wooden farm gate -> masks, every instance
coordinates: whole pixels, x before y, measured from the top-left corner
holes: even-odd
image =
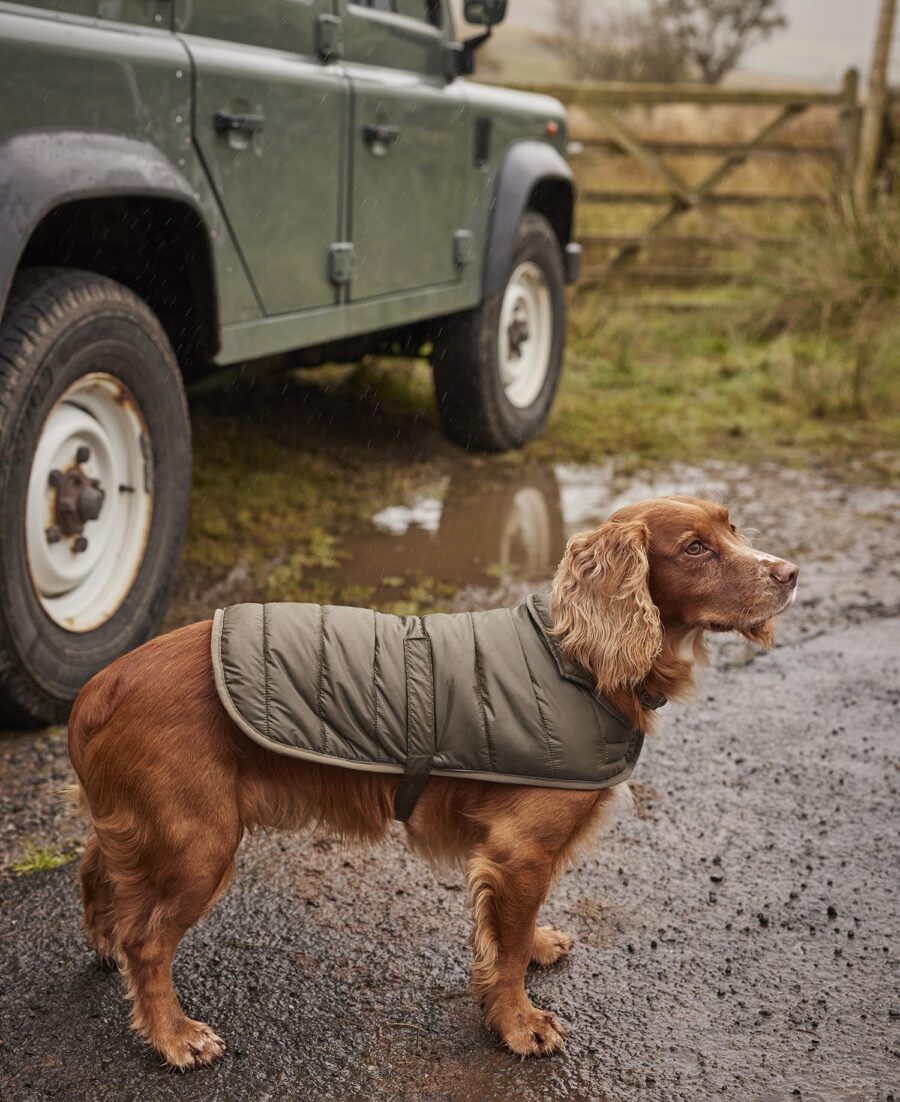
[[[586,251],[582,286],[628,281],[682,287],[741,279],[740,271],[710,260],[765,237],[737,223],[731,214],[734,210],[780,204],[807,211],[849,194],[854,176],[861,115],[856,70],[849,70],[838,90],[720,88],[701,85],[606,83],[535,85],[529,88],[558,98],[569,108],[572,160],[579,188],[578,236]],[[677,104],[693,105],[702,109],[726,107],[755,119],[755,132],[739,139],[707,133],[669,138],[643,135],[633,120],[636,108],[650,109]],[[756,173],[756,187],[728,187],[729,178],[752,160],[772,166],[785,159],[815,161],[828,169],[818,174],[817,187],[803,190],[768,187]],[[783,133],[788,124],[813,108],[833,112],[828,141],[793,138]],[[651,207],[651,216],[639,228],[621,229],[611,217],[611,209],[638,206]],[[698,178],[680,167],[684,158],[713,158],[714,166]],[[633,171],[627,188],[616,185],[624,159],[640,165],[642,184],[635,185]],[[677,233],[691,211],[702,215],[703,229]],[[678,261],[659,264],[652,259],[660,248]],[[596,153],[602,154],[603,170],[598,170]],[[591,217],[600,208],[607,208],[605,216]]]

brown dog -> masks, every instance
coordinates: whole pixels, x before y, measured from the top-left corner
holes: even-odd
[[[211,1063],[225,1045],[206,1024],[186,1018],[172,984],[172,961],[182,934],[210,909],[228,883],[241,836],[256,827],[297,830],[310,825],[352,841],[371,843],[387,836],[398,779],[395,775],[363,772],[281,756],[251,741],[229,720],[216,694],[210,655],[211,622],[202,622],[158,638],[112,664],[89,682],[73,707],[68,744],[93,829],[81,866],[85,926],[99,957],[119,963],[134,1004],[132,1026],[175,1069]],[[703,632],[736,630],[763,647],[773,643],[772,619],[796,597],[797,566],[754,550],[730,522],[727,509],[705,501],[681,497],[652,500],[622,509],[598,528],[571,538],[553,584],[551,608],[561,649],[593,677],[599,690],[641,731],[653,727],[647,700],[682,696],[691,687],[693,663],[704,657]],[[536,927],[536,916],[556,874],[602,817],[612,790],[574,791],[432,776],[406,828],[411,845],[429,858],[464,862],[474,915],[473,986],[489,1024],[516,1055],[545,1054],[559,1050],[566,1032],[554,1016],[533,1007],[523,982],[529,962],[550,966],[570,951],[572,939],[551,927]]]

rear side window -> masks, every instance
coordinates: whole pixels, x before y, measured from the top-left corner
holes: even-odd
[[[399,15],[431,24],[437,26],[441,25],[441,0],[350,0],[351,5]]]

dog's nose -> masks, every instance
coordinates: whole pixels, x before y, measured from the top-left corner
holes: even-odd
[[[778,563],[772,571],[772,576],[778,583],[792,587],[796,585],[799,572],[799,568],[796,564],[783,560]]]

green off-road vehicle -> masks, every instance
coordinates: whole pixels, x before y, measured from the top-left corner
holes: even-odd
[[[571,242],[574,186],[565,159],[565,114],[555,100],[467,82],[476,48],[505,13],[505,0],[466,0],[465,19],[489,30],[460,43],[444,0],[0,0],[0,721],[32,724],[61,718],[84,681],[115,656],[151,636],[161,620],[185,528],[190,474],[190,431],[183,386],[226,364],[278,356],[293,366],[355,360],[369,351],[430,349],[438,407],[448,436],[464,446],[496,451],[516,447],[541,430],[557,388],[564,340],[564,283],[575,278],[580,252]]]

